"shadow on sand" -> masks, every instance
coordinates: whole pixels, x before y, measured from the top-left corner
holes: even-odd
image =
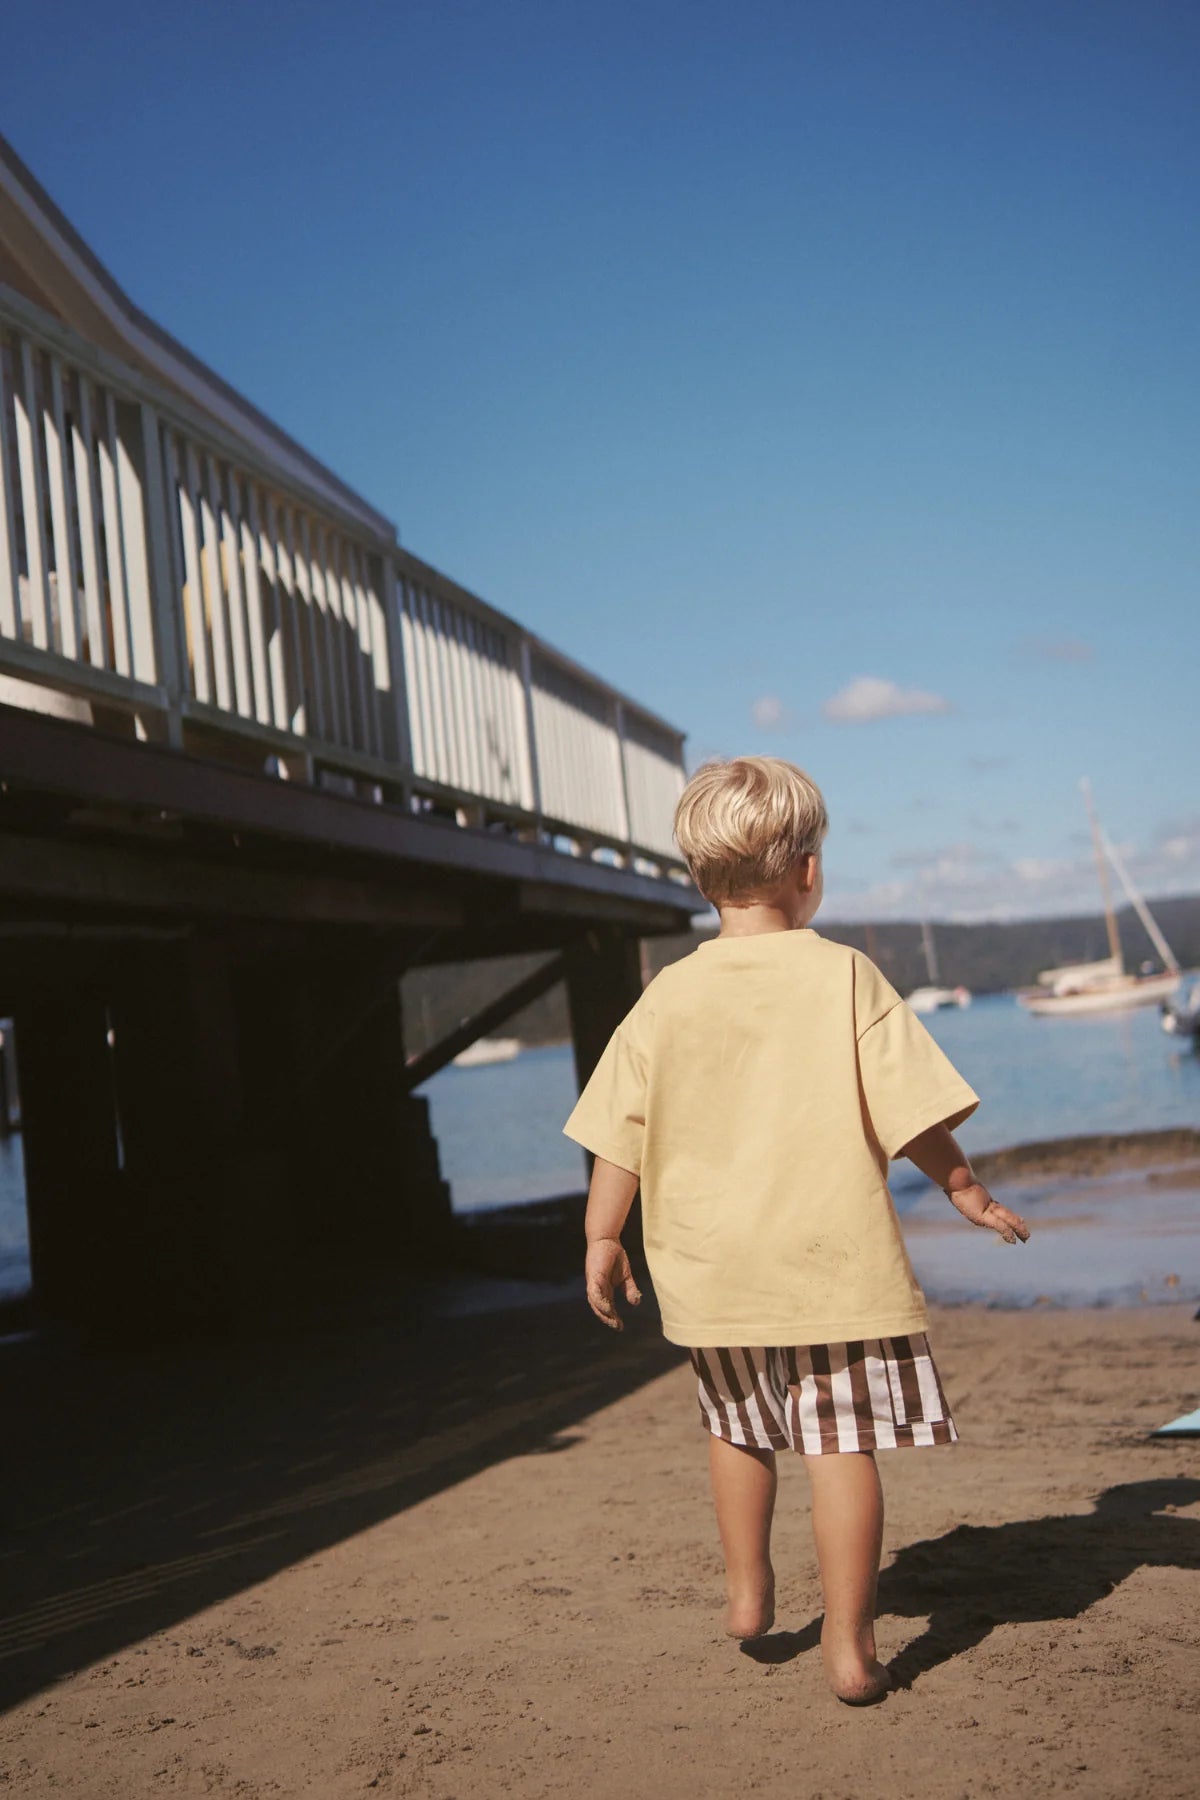
[[[1200,1521],[1173,1517],[1162,1509],[1183,1507],[1200,1500],[1200,1480],[1182,1477],[1152,1479],[1115,1486],[1100,1493],[1092,1514],[1050,1516],[993,1526],[960,1526],[943,1536],[903,1547],[879,1578],[878,1613],[928,1621],[925,1631],[888,1663],[896,1686],[908,1687],[929,1671],[983,1642],[997,1625],[1078,1618],[1142,1566],[1200,1570]],[[819,1616],[798,1632],[780,1632],[742,1646],[746,1654],[763,1663],[784,1663],[818,1645],[821,1623]]]
[[[504,1458],[570,1449],[574,1423],[668,1369],[681,1355],[664,1342],[649,1304],[619,1337],[605,1332],[585,1309],[581,1294],[501,1312],[472,1312],[493,1290],[477,1279],[440,1286],[441,1317],[417,1280],[338,1302],[324,1317],[212,1341],[139,1350],[94,1347],[48,1336],[0,1344],[0,1398],[6,1474],[0,1489],[0,1583],[6,1598],[0,1633],[0,1707],[9,1705],[61,1676],[161,1629]]]

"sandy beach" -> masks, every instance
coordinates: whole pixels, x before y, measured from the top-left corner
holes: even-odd
[[[435,1318],[379,1305],[355,1322],[150,1358],[114,1351],[89,1356],[85,1377],[72,1351],[10,1345],[7,1368],[19,1454],[3,1568],[9,1601],[0,1676],[10,1708],[0,1726],[0,1786],[15,1795],[131,1800],[159,1794],[340,1798],[372,1792],[432,1800],[519,1796],[813,1796],[1194,1795],[1200,1743],[1200,1441],[1149,1442],[1147,1432],[1196,1403],[1199,1332],[1190,1302],[1133,1309],[938,1311],[934,1340],[963,1439],[957,1447],[883,1457],[888,1506],[879,1640],[899,1686],[882,1707],[854,1713],[827,1695],[815,1646],[820,1603],[801,1466],[784,1466],[777,1531],[779,1623],[768,1639],[744,1649],[721,1636],[721,1575],[690,1375],[645,1316],[614,1339],[570,1305]],[[37,1426],[46,1404],[57,1405],[55,1434]]]

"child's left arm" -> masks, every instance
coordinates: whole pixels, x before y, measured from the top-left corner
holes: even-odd
[[[627,1302],[636,1306],[641,1298],[620,1236],[638,1187],[638,1176],[596,1155],[590,1184],[585,1223],[587,1246],[585,1273],[588,1304],[597,1317],[611,1329],[623,1330],[623,1323],[615,1308],[613,1291],[619,1284]]]
[[[900,1153],[940,1186],[957,1210],[973,1224],[997,1231],[1005,1243],[1026,1242],[1031,1232],[1023,1218],[997,1202],[976,1178],[968,1160],[950,1130],[943,1124],[937,1124],[919,1135],[903,1147]]]

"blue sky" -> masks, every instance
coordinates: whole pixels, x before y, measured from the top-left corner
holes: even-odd
[[[1103,818],[1150,894],[1200,890],[1196,730],[1200,545],[1200,11],[1190,4],[948,3],[531,3],[142,5],[51,0],[7,19],[0,79],[4,132],[135,300],[399,522],[402,541],[688,731],[690,758],[755,749],[794,757],[823,784],[831,807],[828,916],[1009,916],[1095,905],[1077,778],[1090,773]]]

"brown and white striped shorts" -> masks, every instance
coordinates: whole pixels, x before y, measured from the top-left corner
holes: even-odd
[[[688,1351],[697,1374],[701,1420],[710,1432],[734,1444],[772,1450],[790,1448],[807,1455],[952,1443],[958,1436],[926,1338],[924,1333],[860,1341],[781,1348],[701,1348]]]

